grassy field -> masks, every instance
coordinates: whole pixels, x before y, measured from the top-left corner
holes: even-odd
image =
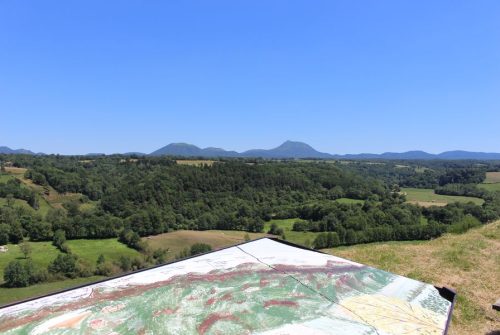
[[[94,265],[101,253],[108,260],[118,260],[121,256],[134,257],[141,255],[135,250],[131,249],[114,239],[105,239],[103,240],[71,240],[67,242],[72,252],[79,257]],[[104,278],[95,276],[87,278],[71,279],[40,284],[24,288],[10,288],[0,287],[0,304],[10,302],[29,297],[44,294]],[[60,251],[53,246],[51,242],[27,242],[31,245],[32,252],[30,257],[34,263],[38,266],[46,268],[52,260],[56,258]],[[18,260],[25,261],[24,256],[21,252],[18,245],[9,244],[7,252],[0,253],[0,284],[3,284],[3,272],[6,265],[13,260]]]
[[[176,163],[180,165],[186,165],[201,166],[205,165],[210,166],[214,164],[216,162],[213,160],[176,160]]]
[[[294,243],[299,244],[306,246],[311,246],[315,239],[318,233],[312,232],[301,232],[293,231],[292,229],[295,222],[301,220],[296,218],[290,219],[273,220],[266,222],[264,230],[266,232],[269,230],[272,223],[276,223],[279,227],[283,229],[287,241]]]
[[[474,229],[462,235],[453,235],[449,234],[431,241],[377,243],[329,249],[323,251],[345,258],[439,286],[446,286],[456,289],[458,294],[456,307],[453,313],[452,327],[449,334],[497,334],[500,329],[500,313],[493,311],[491,306],[500,296],[500,221]]]
[[[85,260],[91,264],[95,264],[100,254],[104,255],[106,259],[113,260],[118,260],[121,256],[132,257],[139,256],[139,252],[126,246],[115,239],[89,240],[81,239],[83,240],[68,240],[67,243],[70,248],[72,253]],[[37,265],[43,267],[47,267],[50,262],[61,252],[53,246],[51,242],[29,242],[32,251],[31,256],[32,261]],[[8,252],[4,252],[0,253],[0,283],[3,283],[3,271],[6,265],[11,261],[17,259],[24,260],[24,256],[19,249],[19,245],[8,244]]]
[[[491,192],[498,191],[500,191],[500,172],[487,172],[485,181],[477,186]]]
[[[10,174],[18,176],[23,176],[24,174],[27,170],[26,168],[10,167],[5,167],[6,172],[8,172]]]
[[[500,172],[487,172],[486,174],[486,178],[484,182],[485,183],[489,184],[496,183],[500,183]]]
[[[355,199],[347,198],[340,198],[335,200],[337,202],[345,204],[364,204],[364,200]]]
[[[491,192],[500,191],[500,183],[496,183],[488,184],[483,183],[478,185],[479,188],[483,188],[484,189]]]
[[[8,181],[8,180],[14,178],[10,175],[6,174],[0,174],[0,183],[4,183]]]
[[[433,189],[428,189],[405,188],[401,188],[401,192],[406,195],[407,201],[424,207],[431,206],[444,206],[449,203],[456,202],[472,202],[476,204],[481,205],[484,201],[483,199],[472,197],[456,196],[452,196],[435,194]]]
[[[47,267],[50,262],[58,255],[59,251],[53,246],[51,242],[27,242],[30,244],[32,252],[31,254],[31,258],[34,264],[44,267]],[[17,259],[24,260],[24,256],[21,252],[18,245],[8,244],[8,252],[0,252],[0,285],[3,281],[4,269],[9,262]]]
[[[144,238],[153,249],[163,248],[164,249],[168,249],[167,259],[170,260],[174,259],[177,254],[185,248],[197,243],[206,243],[212,246],[213,249],[217,249],[240,243],[245,241],[246,232],[238,231],[226,231],[216,230],[200,231],[180,230],[172,232]],[[267,235],[263,233],[248,233],[250,239],[256,239]]]
[[[67,243],[70,248],[71,252],[93,264],[95,264],[98,258],[101,254],[108,260],[117,261],[122,256],[133,258],[141,254],[137,251],[132,249],[121,243],[116,239],[110,239],[90,240],[83,239],[79,240],[68,240]]]

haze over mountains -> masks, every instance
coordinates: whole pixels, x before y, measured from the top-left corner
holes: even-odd
[[[363,153],[359,154],[351,154],[341,155],[319,152],[306,143],[293,141],[286,141],[278,147],[271,149],[253,149],[242,152],[230,151],[213,147],[201,148],[191,144],[183,143],[171,143],[149,154],[137,152],[128,152],[123,155],[129,155],[170,156],[193,157],[213,158],[220,157],[236,157],[278,159],[291,158],[300,159],[310,158],[319,159],[376,159],[399,160],[441,159],[452,160],[462,159],[465,160],[500,160],[500,153],[473,152],[456,150],[457,151],[448,151],[438,154],[432,154],[422,151],[411,151],[399,153],[391,152],[387,152],[380,154]],[[5,146],[0,146],[0,154],[18,154],[45,155],[42,153],[35,153],[29,150],[23,149],[11,149]],[[105,155],[100,153],[86,154],[92,156]]]

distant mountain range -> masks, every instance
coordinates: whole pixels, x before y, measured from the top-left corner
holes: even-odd
[[[12,149],[8,147],[4,146],[0,146],[0,154],[17,154],[36,155],[43,155],[43,153],[35,153],[29,150],[23,149]]]
[[[267,150],[265,149],[253,149],[239,153],[235,151],[227,151],[223,149],[210,147],[202,149],[192,144],[180,143],[173,143],[151,153],[152,156],[161,156],[165,155],[178,156],[201,157],[235,157],[288,158],[333,158],[334,156],[330,154],[317,151],[307,144],[300,142],[287,141],[275,148]]]
[[[293,158],[338,159],[376,159],[399,160],[423,160],[438,159],[455,160],[459,159],[488,160],[500,160],[500,153],[469,152],[465,151],[449,151],[438,154],[432,154],[422,151],[411,151],[400,153],[388,152],[380,154],[373,154],[367,153],[342,155],[319,152],[306,143],[291,141],[287,141],[273,149],[253,149],[239,153],[234,151],[229,151],[219,148],[207,148],[203,149],[191,144],[181,143],[173,143],[166,146],[151,153],[152,156],[164,156],[162,155],[193,157],[228,157]]]
[[[422,151],[411,151],[400,153],[388,152],[380,154],[373,154],[367,153],[339,155],[320,152],[305,143],[293,141],[287,141],[277,147],[272,149],[254,149],[242,152],[230,151],[215,147],[200,148],[194,145],[185,143],[171,143],[149,154],[151,156],[171,156],[212,158],[219,157],[234,157],[280,159],[288,158],[303,159],[309,158],[318,159],[375,159],[398,160],[427,160],[434,159],[457,160],[500,160],[500,153],[471,152],[465,151],[449,151],[438,154],[432,154]],[[4,146],[0,148],[0,154],[18,154],[43,155],[43,153],[33,153],[32,151],[21,149],[14,150]],[[123,155],[131,155],[144,156],[149,155],[138,152],[130,152]],[[87,156],[93,156],[104,155],[95,153]]]

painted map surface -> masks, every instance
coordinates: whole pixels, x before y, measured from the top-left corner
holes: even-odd
[[[0,333],[11,334],[210,334],[377,334],[443,334],[451,306],[450,302],[440,296],[433,286],[332,256],[298,248],[268,239],[262,239],[234,247],[111,280],[0,309]]]

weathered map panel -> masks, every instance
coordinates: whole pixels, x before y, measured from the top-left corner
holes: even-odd
[[[0,309],[0,332],[8,334],[299,334],[444,334],[452,304],[441,296],[433,286],[332,256],[298,248],[268,239],[263,239],[88,286]]]

